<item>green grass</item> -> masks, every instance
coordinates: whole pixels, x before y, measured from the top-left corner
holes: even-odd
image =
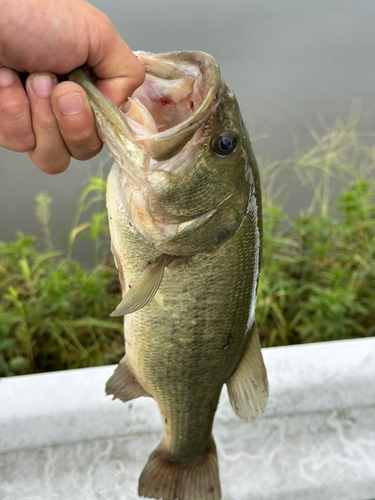
[[[263,346],[269,346],[370,336],[375,334],[375,215],[374,192],[369,181],[357,180],[349,189],[345,189],[335,201],[336,214],[316,215],[302,214],[285,230],[284,226],[285,216],[277,206],[266,206],[264,220],[265,229],[263,266],[258,292],[257,318]]]
[[[304,151],[295,143],[296,156],[281,162],[259,161],[263,179],[264,226],[263,258],[256,314],[263,346],[270,346],[370,336],[375,334],[375,149],[368,144],[374,133],[361,133],[358,116],[353,112],[346,124],[339,122],[329,129],[323,123],[323,133],[311,132],[315,145]],[[121,299],[117,273],[108,251],[109,239],[104,206],[105,181],[99,176],[93,176],[82,192],[65,252],[54,249],[49,226],[51,199],[45,192],[37,197],[37,216],[43,232],[40,238],[19,233],[15,242],[0,243],[0,376],[4,376],[117,363],[123,354],[122,319],[107,317]],[[310,202],[295,221],[289,219],[277,200],[288,192],[276,187],[281,185],[280,177],[285,170],[294,171],[302,184],[310,186],[313,194]],[[96,263],[88,268],[71,259],[76,238],[89,238],[93,244]],[[94,214],[87,219],[87,209],[95,208]]]
[[[0,316],[0,376],[94,366],[119,362],[124,353],[123,330],[121,318],[111,319],[108,315],[119,303],[121,296],[116,270],[108,251],[109,239],[105,212],[102,208],[105,190],[105,181],[99,177],[92,177],[80,196],[78,208],[68,240],[66,252],[53,251],[51,234],[48,226],[51,200],[45,192],[37,196],[37,215],[42,227],[42,239],[18,233],[16,240],[9,243],[0,243]],[[97,263],[88,269],[71,258],[74,242],[80,237],[92,239]],[[80,222],[82,215],[94,204],[98,205],[98,209],[87,222]]]

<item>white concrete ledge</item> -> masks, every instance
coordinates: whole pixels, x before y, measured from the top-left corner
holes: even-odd
[[[255,423],[240,422],[232,410],[224,390],[215,421],[214,433],[218,448],[224,500],[369,500],[375,498],[375,338],[266,349],[263,353],[270,380],[270,399],[265,415]],[[157,406],[151,399],[143,398],[124,404],[104,396],[104,386],[114,367],[95,368],[0,379],[0,499],[76,499],[136,499],[137,479],[149,454],[159,441],[161,426]]]

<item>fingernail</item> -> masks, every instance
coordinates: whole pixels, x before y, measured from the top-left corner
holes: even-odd
[[[15,83],[16,79],[15,75],[13,71],[7,68],[0,68],[0,86],[2,87],[6,87]]]
[[[64,95],[58,99],[58,106],[61,113],[69,115],[77,114],[81,112],[84,108],[84,102],[80,93],[73,93]]]
[[[38,95],[38,96],[45,97],[50,96],[53,89],[56,83],[50,76],[46,75],[36,76],[32,81],[32,86],[34,93]]]

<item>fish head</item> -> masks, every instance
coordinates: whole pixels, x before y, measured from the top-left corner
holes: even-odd
[[[232,236],[237,232],[250,212],[255,210],[260,218],[260,191],[259,176],[249,137],[235,96],[226,84],[214,59],[209,54],[188,51],[156,55],[144,52],[135,53],[147,72],[145,82],[134,93],[123,113],[112,106],[105,108],[100,100],[91,98],[100,136],[114,157],[121,170],[119,185],[114,189],[119,189],[131,215],[132,222],[139,232],[158,249],[167,254],[185,256],[216,251]]]

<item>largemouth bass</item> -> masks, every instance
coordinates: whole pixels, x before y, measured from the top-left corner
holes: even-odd
[[[83,86],[88,94],[96,119],[99,134],[115,159],[107,183],[107,203],[113,255],[119,271],[123,300],[111,315],[124,317],[126,354],[107,383],[106,392],[123,401],[149,395],[156,400],[162,416],[163,434],[160,446],[152,453],[139,481],[139,495],[164,500],[217,500],[221,498],[216,450],[212,435],[212,425],[222,386],[226,383],[232,408],[240,418],[251,421],[262,414],[268,398],[268,385],[254,315],[261,254],[262,232],[261,196],[259,174],[249,138],[235,97],[225,83],[213,58],[201,52],[184,52],[155,55],[138,51],[137,56],[146,68],[146,80],[129,101],[126,114],[119,111],[92,85],[81,70],[77,70],[69,77]]]

